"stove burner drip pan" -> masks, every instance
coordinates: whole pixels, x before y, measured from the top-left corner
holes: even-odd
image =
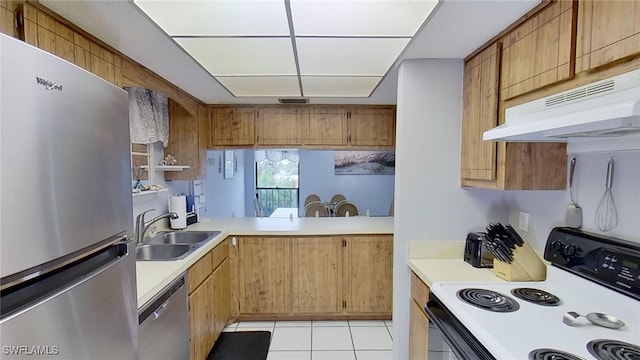
[[[591,340],[587,345],[589,353],[599,360],[623,360],[640,359],[640,346],[635,345],[621,341],[605,339]]]
[[[566,352],[554,349],[544,348],[539,349],[535,349],[529,353],[529,360],[585,360],[582,358]]]
[[[472,305],[489,311],[498,312],[513,312],[519,309],[519,305],[515,300],[510,297],[494,291],[477,288],[465,288],[467,289],[462,289],[457,292],[457,296],[459,299]]]
[[[546,291],[540,289],[530,288],[517,288],[510,291],[516,297],[523,300],[528,301],[535,304],[546,306],[557,306],[561,304],[561,300],[556,296]]]

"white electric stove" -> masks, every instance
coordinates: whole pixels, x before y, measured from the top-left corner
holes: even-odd
[[[545,251],[545,258],[553,264],[547,268],[547,280],[540,282],[465,283],[434,283],[431,287],[431,298],[426,308],[431,320],[442,333],[448,344],[460,359],[498,359],[601,360],[640,360],[640,244],[610,238],[566,228],[556,228],[550,234]],[[616,329],[597,326],[581,316],[571,327],[563,322],[563,315],[571,311],[584,315],[591,312],[608,314],[622,320],[626,325]]]

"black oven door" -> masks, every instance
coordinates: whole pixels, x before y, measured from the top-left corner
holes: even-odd
[[[442,334],[442,336],[455,354],[461,360],[496,360],[491,354],[464,326],[444,305],[436,296],[430,294],[429,300],[425,306],[429,319]]]

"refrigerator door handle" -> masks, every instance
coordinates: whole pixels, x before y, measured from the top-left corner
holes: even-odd
[[[17,285],[3,290],[0,299],[0,324],[36,307],[45,302],[95,277],[121,262],[128,254],[128,243],[121,242],[89,256],[84,259]]]

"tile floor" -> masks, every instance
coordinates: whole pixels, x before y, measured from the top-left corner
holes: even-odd
[[[272,332],[271,343],[267,360],[392,360],[392,322],[380,320],[346,320],[344,321],[275,321],[243,322],[232,324],[226,327],[223,331],[234,331],[267,330]]]

